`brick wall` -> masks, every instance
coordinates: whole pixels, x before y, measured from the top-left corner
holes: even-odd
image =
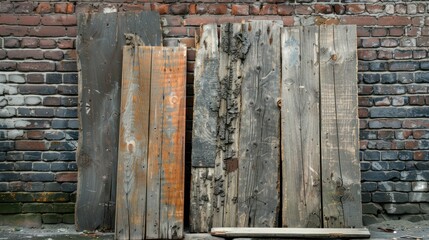
[[[219,1],[210,0],[190,1],[127,1],[115,0],[95,1],[81,0],[65,2],[55,1],[17,1],[0,1],[0,121],[0,209],[1,219],[22,224],[30,222],[36,225],[43,223],[73,222],[73,203],[75,199],[76,177],[75,149],[78,136],[76,54],[75,48],[76,26],[76,13],[94,11],[102,12],[146,10],[158,11],[162,18],[165,45],[187,44],[188,48],[188,86],[187,159],[189,160],[189,147],[192,106],[192,77],[194,55],[194,38],[200,24],[211,23],[237,22],[248,19],[260,19],[281,20],[287,26],[321,24],[357,24],[358,28],[360,145],[361,149],[362,184],[362,197],[365,224],[387,219],[400,219],[416,220],[429,219],[429,118],[429,61],[428,57],[429,37],[428,1],[403,1],[313,0]]]

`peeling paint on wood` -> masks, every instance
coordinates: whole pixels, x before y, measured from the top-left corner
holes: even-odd
[[[115,212],[116,182],[116,177],[119,131],[119,118],[122,60],[122,48],[125,44],[125,33],[133,33],[140,37],[146,45],[161,45],[161,28],[158,14],[153,12],[130,13],[102,13],[82,14],[78,15],[78,34],[77,43],[79,78],[79,102],[80,134],[79,138],[77,162],[79,168],[78,177],[78,188],[76,204],[76,226],[79,231],[100,229],[104,230],[113,229]]]

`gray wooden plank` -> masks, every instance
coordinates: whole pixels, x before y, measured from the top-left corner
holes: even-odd
[[[283,159],[282,163],[283,177],[283,211],[282,218],[284,227],[321,227],[322,223],[321,216],[321,208],[320,159],[320,146],[319,87],[319,50],[318,41],[319,31],[318,27],[302,27],[284,28],[282,39],[282,109],[282,153]]]
[[[115,212],[116,184],[117,156],[118,152],[120,94],[122,65],[122,48],[125,43],[124,33],[135,33],[148,45],[161,45],[161,34],[159,15],[153,12],[141,12],[139,13],[102,13],[82,14],[78,15],[78,31],[77,44],[79,79],[79,119],[81,128],[80,132],[77,157],[77,163],[79,168],[78,177],[78,187],[76,203],[76,226],[78,230],[113,229]]]
[[[356,31],[355,27],[347,26],[320,26],[320,47],[321,55],[320,59],[321,65],[320,69],[321,85],[321,151],[323,211],[324,227],[358,227],[362,226],[361,218],[362,214],[360,199],[360,177],[358,151],[358,139],[357,104]]]
[[[241,37],[243,43],[250,41],[250,47],[243,59],[243,78],[241,88],[241,107],[240,116],[241,120],[239,136],[238,184],[237,213],[237,226],[246,227],[273,227],[277,225],[280,198],[279,194],[280,138],[280,111],[277,105],[277,101],[280,97],[280,55],[281,51],[280,40],[281,25],[268,21],[246,22],[245,32]]]
[[[214,168],[192,168],[191,192],[190,215],[190,232],[196,232],[205,233],[209,232],[212,226],[213,216],[213,199],[214,195],[213,192],[214,188],[213,186]]]
[[[229,238],[253,237],[270,238],[336,238],[370,238],[370,232],[365,228],[212,228],[211,233],[214,236]]]
[[[119,132],[118,161],[117,187],[115,233],[115,239],[141,239],[145,237],[146,214],[146,193],[148,149],[150,96],[151,50],[145,51],[141,48],[126,46],[123,51],[123,64],[120,125]]]
[[[192,167],[214,167],[215,163],[217,143],[217,121],[219,105],[219,60],[218,41],[217,26],[212,24],[202,26],[202,32],[197,49],[194,74],[194,106],[193,121],[192,152]]]

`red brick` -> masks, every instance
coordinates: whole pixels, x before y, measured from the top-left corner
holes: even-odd
[[[43,59],[43,52],[40,50],[9,50],[7,53],[9,59],[19,60],[28,59],[33,59],[38,60]]]
[[[18,16],[18,19],[17,24],[21,25],[34,26],[39,25],[40,21],[40,16]]]
[[[180,40],[179,38],[179,43],[186,45],[189,48],[194,48],[195,46],[195,38],[181,38]]]
[[[371,99],[367,97],[365,97],[359,96],[358,99],[358,106],[363,107],[369,107],[373,105]]]
[[[381,42],[381,46],[384,47],[396,47],[400,44],[399,43],[396,39],[382,39]]]
[[[428,130],[413,130],[413,137],[416,139],[427,138],[426,136],[425,138],[425,134],[427,137],[428,133]]]
[[[344,14],[346,9],[344,5],[339,4],[335,4],[334,7],[334,9],[335,13],[339,15]]]
[[[358,52],[358,59],[361,60],[373,60],[377,59],[377,52],[374,50],[365,50],[359,49]]]
[[[61,13],[70,14],[74,13],[75,9],[74,4],[72,3],[59,3],[55,4],[55,12],[57,13]]]
[[[4,47],[7,48],[16,48],[20,47],[20,40],[15,38],[5,38],[4,41]]]
[[[196,13],[199,14],[206,14],[207,12],[207,4],[198,4],[196,7]]]
[[[367,12],[371,14],[383,13],[381,12],[383,12],[385,7],[384,6],[384,5],[368,4],[367,3],[366,8]]]
[[[285,16],[283,17],[282,18],[282,19],[284,26],[294,26],[295,20],[293,16]]]
[[[249,15],[249,6],[247,5],[241,5],[233,4],[231,7],[231,11],[232,15]]]
[[[331,5],[319,4],[315,4],[314,7],[315,13],[322,14],[329,14],[333,12],[333,7]]]
[[[260,5],[252,4],[254,5],[250,5],[249,8],[249,14],[252,15],[259,15],[260,13],[261,6]]]
[[[413,155],[415,161],[416,160],[426,160],[425,157],[426,159],[426,154],[428,153],[421,151],[415,151]]]
[[[27,72],[32,71],[37,72],[54,71],[55,69],[55,64],[51,62],[20,62],[19,64],[18,62],[17,69],[20,71]]]
[[[219,19],[219,17],[213,16],[187,16],[184,20],[184,25],[187,26],[198,26],[206,24],[215,23],[217,23]]]
[[[412,51],[410,50],[395,50],[394,55],[394,59],[411,59],[412,57]]]
[[[384,60],[388,60],[393,58],[393,54],[392,51],[386,50],[379,50],[378,53],[378,59]]]
[[[19,37],[26,36],[29,32],[29,28],[25,26],[11,26],[5,25],[1,26],[0,24],[0,36],[5,36],[9,37],[12,36]]]
[[[402,127],[404,128],[421,129],[425,128],[429,128],[429,119],[418,120],[416,119],[407,119],[403,121]]]
[[[377,19],[375,17],[371,16],[342,16],[341,19],[341,23],[344,24],[354,24],[360,26],[367,25],[367,26],[371,25],[375,25],[377,23]]]
[[[408,140],[410,141],[405,141],[405,149],[418,149],[418,141],[414,140]]]
[[[18,20],[18,16],[17,15],[9,14],[4,14],[0,15],[0,24],[16,25],[14,24],[16,24]]]
[[[372,36],[377,37],[383,37],[387,35],[387,29],[385,28],[374,28],[372,31]]]
[[[162,26],[181,26],[182,24],[182,18],[180,16],[176,16],[166,15],[168,16],[164,16],[161,18]],[[192,16],[197,18],[200,16]],[[201,24],[197,24],[198,26]]]
[[[42,17],[41,23],[44,25],[64,26],[72,26],[77,24],[77,22],[76,15],[50,15]]]
[[[41,2],[43,3],[39,3],[36,9],[36,13],[41,14],[51,13],[52,11],[52,7],[50,3],[46,2]]]
[[[40,38],[39,43],[40,48],[47,49],[51,49],[56,47],[56,41],[52,39],[41,39]]]
[[[7,55],[6,51],[2,49],[0,49],[0,59],[5,59]]]
[[[187,14],[196,14],[197,12],[197,4],[193,3],[192,2],[189,6],[189,13]]]
[[[37,150],[41,151],[42,150],[47,150],[48,148],[46,142],[42,141],[35,141],[21,140],[17,140],[19,141],[15,141],[15,149],[18,150],[33,150],[33,151]]]
[[[61,51],[48,51],[44,52],[44,58],[50,60],[59,61],[57,60],[62,60],[64,56],[63,52]]]
[[[151,9],[152,11],[156,11],[161,15],[163,15],[168,14],[168,10],[169,6],[168,4],[152,3],[151,5]]]
[[[409,99],[409,104],[412,105],[425,105],[425,100],[424,96],[410,96]]]
[[[413,59],[421,59],[426,58],[426,50],[413,50]]]
[[[264,4],[261,9],[260,12],[261,15],[273,15],[277,14],[277,5],[273,4]]]
[[[27,138],[31,140],[40,140],[44,138],[44,131],[36,130],[30,130],[26,132]]]
[[[64,57],[65,60],[77,60],[77,54],[76,50],[69,50],[65,52]]]
[[[358,117],[361,118],[367,118],[369,116],[369,112],[367,108],[359,108],[358,111]]]
[[[59,172],[61,173],[56,173],[55,180],[58,182],[77,182],[77,172]]]
[[[346,5],[346,11],[347,13],[356,14],[363,13],[365,10],[365,5],[363,4],[348,4],[350,5]]]
[[[27,77],[27,83],[33,84],[38,83],[44,83],[44,76],[41,74],[28,74]]]
[[[15,3],[15,13],[32,13],[35,8],[35,6],[33,2],[21,2],[19,3]]]
[[[406,30],[407,34],[406,35],[411,37],[415,37],[419,35],[420,33],[421,32],[419,27],[411,27],[407,28],[407,32]]]
[[[146,4],[122,4],[120,11],[148,11],[152,10],[151,7],[152,6],[148,3],[144,3]]]
[[[295,9],[295,13],[299,15],[309,15],[313,13],[313,9],[308,5],[297,5]]]
[[[184,15],[188,13],[189,11],[189,9],[188,4],[180,3],[176,3],[178,4],[173,4],[169,6],[169,9],[170,13],[177,15]]]
[[[75,26],[71,26],[73,27],[67,27],[66,29],[67,33],[66,36],[69,37],[76,37],[77,35],[77,27]]]
[[[39,39],[35,38],[23,38],[21,41],[21,47],[24,48],[37,48],[39,45]]]
[[[366,39],[362,39],[362,47],[367,48],[375,48],[380,46],[380,40],[377,38],[368,38]]]
[[[359,26],[358,28],[357,26],[357,37],[368,37],[370,36],[370,32],[369,28],[367,28]]]
[[[422,27],[421,30],[421,35],[424,36],[429,36],[429,27]]]
[[[392,36],[400,36],[404,35],[404,28],[389,28],[389,35]]]
[[[74,40],[72,39],[61,39],[57,41],[58,48],[63,49],[70,49],[74,48]]]
[[[77,66],[76,61],[63,61],[56,63],[56,70],[60,72],[73,72],[77,71]]]
[[[209,14],[218,15],[222,15],[227,13],[228,9],[226,4],[210,4],[207,8],[207,13]]]
[[[293,6],[285,4],[281,4],[283,5],[278,5],[278,6],[277,10],[279,15],[285,16],[285,15],[289,16],[293,14],[295,10]]]
[[[38,27],[35,27],[30,29],[29,31],[29,35],[33,36],[44,37],[62,37],[67,35],[67,30],[65,27],[55,26],[42,26]]]
[[[383,26],[405,26],[411,24],[411,20],[409,17],[399,16],[384,16],[379,18],[377,24]]]

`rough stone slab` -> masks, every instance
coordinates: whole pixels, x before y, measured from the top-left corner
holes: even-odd
[[[42,225],[42,219],[40,214],[18,214],[14,215],[0,215],[0,225],[9,226],[16,226],[32,228],[40,228]]]
[[[217,237],[213,236],[212,235],[207,233],[208,234],[200,233],[197,233],[193,234],[186,234],[185,233],[184,240],[223,240],[224,238]]]

